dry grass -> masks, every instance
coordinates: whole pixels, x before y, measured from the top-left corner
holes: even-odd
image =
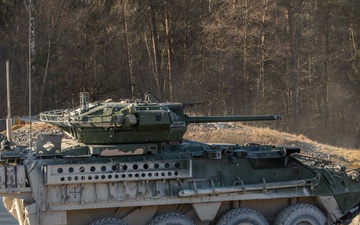
[[[32,124],[31,128],[33,131],[48,130],[59,129],[59,128],[53,125],[44,123],[42,122],[37,122]],[[31,125],[27,124],[25,125],[20,128],[17,129],[28,130],[29,130],[30,126]]]
[[[277,131],[272,129],[247,126],[240,123],[231,123],[226,125],[228,127],[219,129],[215,126],[191,125],[185,137],[187,139],[211,143],[234,143],[238,144],[253,143],[277,145],[295,146],[299,146],[304,154],[325,156],[336,164],[344,164],[351,168],[360,168],[360,149],[348,149],[322,144],[311,140],[302,135],[295,135]]]

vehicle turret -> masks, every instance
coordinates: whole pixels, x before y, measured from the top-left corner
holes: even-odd
[[[80,93],[80,106],[74,109],[58,110],[54,110],[40,113],[40,120],[57,126],[65,131],[78,141],[87,144],[111,144],[128,143],[169,142],[181,140],[187,129],[188,124],[193,123],[225,122],[248,121],[275,120],[283,118],[277,115],[263,116],[221,116],[195,117],[189,116],[184,113],[185,104],[179,103],[161,102],[150,93],[145,93],[145,100],[123,100],[116,102],[109,100],[89,103],[88,98],[88,93]],[[155,98],[156,102],[151,101]]]

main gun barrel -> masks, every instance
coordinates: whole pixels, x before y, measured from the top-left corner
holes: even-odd
[[[236,116],[211,116],[193,117],[185,115],[185,119],[186,123],[201,123],[220,122],[228,122],[247,121],[256,121],[275,120],[279,120],[283,118],[282,116],[278,115],[262,115],[254,116],[250,115]]]

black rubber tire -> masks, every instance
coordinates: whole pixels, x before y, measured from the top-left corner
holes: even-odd
[[[294,204],[289,206],[283,210],[278,215],[275,220],[274,225],[324,225],[326,222],[326,218],[324,214],[316,207],[312,205],[301,203],[297,204]]]
[[[229,211],[224,214],[219,220],[216,225],[243,225],[241,224],[248,225],[269,225],[266,219],[258,212],[254,210],[246,208],[237,208]]]
[[[122,220],[118,218],[112,217],[103,217],[105,218],[100,218],[93,221],[88,225],[128,225],[127,223]]]
[[[186,216],[182,214],[176,213],[164,213],[166,214],[161,214],[153,218],[148,224],[149,225],[195,225],[195,224],[191,219]]]

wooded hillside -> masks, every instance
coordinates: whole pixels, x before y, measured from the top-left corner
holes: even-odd
[[[18,115],[28,115],[28,81],[29,37],[31,35],[32,83],[32,113],[36,114],[42,111],[57,108],[69,108],[79,104],[79,92],[88,91],[92,100],[128,98],[141,98],[146,91],[152,91],[161,99],[170,101],[207,103],[191,109],[190,113],[208,115],[266,114],[282,114],[286,119],[280,122],[261,124],[292,133],[302,133],[317,141],[345,147],[360,147],[359,115],[360,90],[360,1],[355,0],[202,0],[35,0],[0,0],[0,107],[0,118],[6,115],[5,59],[10,61],[12,105],[12,113]],[[29,9],[31,13],[31,32],[29,36]]]

